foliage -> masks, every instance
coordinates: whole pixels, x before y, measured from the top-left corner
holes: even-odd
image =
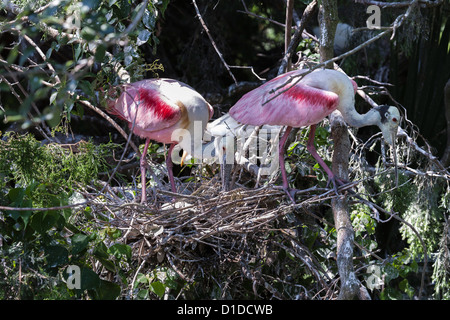
[[[168,1],[162,1],[157,4],[150,0],[134,29],[128,30],[129,18],[136,19],[143,5],[133,6],[131,2],[126,0],[110,1],[78,1],[66,0],[51,2],[46,6],[41,7],[39,3],[32,1],[18,4],[21,16],[31,23],[31,27],[26,27],[21,20],[5,21],[1,22],[0,29],[2,33],[10,31],[13,36],[19,32],[28,36],[31,41],[18,36],[16,41],[1,44],[0,48],[4,48],[2,56],[11,66],[27,75],[30,87],[25,96],[21,97],[22,102],[19,111],[11,101],[16,98],[6,96],[4,103],[4,110],[0,110],[6,121],[24,120],[23,127],[29,127],[33,122],[45,121],[52,126],[56,126],[63,119],[76,115],[83,116],[83,110],[76,102],[76,94],[86,98],[95,96],[95,92],[104,85],[118,83],[117,76],[113,71],[117,63],[122,63],[127,71],[133,75],[133,80],[142,78],[149,69],[161,68],[153,62],[148,69],[142,57],[143,46],[155,49],[159,41],[155,33],[157,18],[164,14]],[[41,72],[28,62],[28,58],[35,58],[33,39],[42,41],[42,59],[50,65],[54,65],[53,74],[49,77],[46,73]],[[46,100],[45,108],[39,116],[29,119],[27,114],[36,102]],[[23,92],[10,91],[5,82],[1,82],[0,91],[22,96]],[[119,44],[124,48],[112,55],[107,50]],[[24,46],[28,49],[21,53]]]
[[[8,133],[0,143],[0,172],[3,193],[0,198],[0,204],[20,208],[44,208],[43,210],[3,211],[0,217],[0,227],[2,240],[1,299],[68,299],[81,296],[86,289],[90,297],[115,298],[120,294],[119,285],[100,279],[92,269],[95,261],[99,261],[104,268],[119,274],[124,266],[131,258],[130,248],[120,243],[113,244],[107,248],[106,244],[113,242],[122,234],[113,228],[98,228],[90,222],[90,208],[79,209],[75,207],[52,211],[51,207],[67,206],[72,203],[75,193],[80,187],[92,184],[92,176],[111,167],[106,164],[105,158],[115,146],[113,144],[95,145],[90,142],[80,143],[76,153],[59,145],[42,145],[29,134],[20,136]],[[69,291],[63,281],[64,271],[68,266],[75,264],[82,267],[82,292]]]
[[[295,141],[287,149],[286,165],[291,186],[302,190],[316,185],[316,190],[297,196],[298,204],[293,207],[277,189],[238,189],[224,194],[215,183],[220,175],[217,167],[189,165],[175,170],[185,193],[173,207],[163,191],[165,182],[161,145],[152,143],[150,164],[154,174],[148,188],[161,189],[147,206],[133,204],[138,190],[138,172],[134,155],[110,141],[124,142],[93,106],[103,107],[105,93],[121,82],[162,75],[181,79],[204,91],[219,111],[224,112],[239,97],[227,93],[231,80],[195,15],[190,1],[163,0],[136,3],[128,0],[17,1],[2,1],[10,7],[0,8],[0,129],[5,132],[0,139],[0,207],[0,237],[0,299],[335,299],[339,283],[336,256],[337,237],[329,202],[335,196],[327,188],[327,177],[305,148],[309,129],[298,130]],[[376,135],[368,139],[369,129],[352,132],[351,179],[358,182],[354,189],[362,199],[374,205],[370,207],[359,198],[350,197],[349,211],[355,234],[354,268],[357,277],[375,299],[415,299],[418,295],[424,269],[426,285],[423,295],[430,299],[450,299],[449,226],[450,189],[447,170],[439,168],[429,150],[440,149],[435,124],[442,125],[439,87],[448,76],[448,60],[449,20],[433,9],[436,20],[422,12],[420,24],[430,30],[419,36],[416,23],[399,30],[389,52],[389,44],[348,57],[340,64],[348,73],[375,76],[380,69],[391,68],[390,77],[377,80],[393,82],[392,96],[384,95],[385,88],[368,85],[375,100],[405,106],[409,118],[402,125],[412,139],[399,137],[397,149],[400,166],[399,185],[395,186],[392,167]],[[284,29],[273,21],[283,21],[285,9],[281,2],[263,1],[227,2],[198,1],[209,30],[229,66],[253,66],[258,75],[267,78],[274,77],[284,46]],[[316,130],[315,148],[331,167],[333,146],[327,121]],[[312,39],[303,39],[297,48],[297,54],[305,59],[298,63],[309,65],[318,61],[318,44]],[[81,289],[69,289],[68,266],[79,266],[81,274]],[[255,185],[255,179],[243,170],[235,175],[239,186]],[[233,68],[238,80],[257,81],[249,69]],[[308,1],[295,1],[296,10],[300,12]],[[425,133],[422,139],[409,119]],[[401,72],[404,59],[408,63],[407,74]],[[116,151],[125,157],[118,167]],[[60,142],[77,135],[77,142]],[[367,79],[356,79],[360,86],[368,83]],[[258,181],[265,186],[275,181]]]
[[[41,184],[48,184],[48,189],[57,194],[61,189],[70,190],[77,182],[86,185],[92,182],[92,177],[97,175],[109,167],[105,159],[114,147],[114,144],[106,144],[97,146],[90,142],[80,141],[79,143],[71,145],[63,145],[51,144],[44,146],[31,135],[27,134],[21,136],[14,134],[8,133],[4,135],[4,140],[0,142],[1,146],[0,155],[1,160],[0,170],[3,185],[9,184],[22,186],[26,186],[38,183]],[[72,149],[78,149],[74,152]]]

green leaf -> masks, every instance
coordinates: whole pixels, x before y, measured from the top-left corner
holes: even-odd
[[[98,8],[100,5],[101,1],[99,0],[84,0],[83,2],[83,6],[85,6],[89,8],[90,9],[98,9]]]
[[[174,290],[178,289],[179,285],[177,281],[174,279],[170,278],[165,281],[165,285],[169,288]]]
[[[94,92],[92,82],[87,81],[85,80],[81,80],[78,85],[79,87],[83,92],[86,96],[90,97],[94,96]]]
[[[55,101],[57,97],[58,93],[57,91],[54,91],[50,96],[49,104],[54,104]]]
[[[35,231],[42,234],[46,232],[57,224],[59,219],[61,218],[61,215],[56,211],[38,211],[32,215],[30,225]]]
[[[122,234],[122,233],[119,229],[115,228],[108,228],[106,231],[109,236],[114,239],[118,239]]]
[[[115,300],[120,294],[121,290],[120,286],[114,283],[108,281],[102,280],[100,280],[100,283],[98,287],[94,290],[95,294],[94,293],[94,298],[100,300]]]
[[[82,267],[81,270],[81,291],[95,289],[99,287],[101,282],[101,281],[98,275],[92,270],[86,267]]]
[[[403,279],[399,284],[399,286],[400,290],[401,290],[407,294],[409,298],[412,298],[414,294],[414,290],[410,285],[407,279]]]
[[[103,242],[102,242],[96,246],[94,250],[93,254],[102,264],[105,268],[112,272],[117,272],[115,264],[111,261],[109,260],[109,256],[107,247],[105,246]]]
[[[139,46],[147,42],[149,39],[151,35],[151,34],[148,30],[144,29],[140,31],[138,35],[136,45]]]
[[[11,188],[8,194],[8,197],[12,203],[11,204],[19,205],[22,203],[24,195],[25,195],[25,189],[23,188],[13,188],[12,190]]]
[[[109,255],[107,251],[107,248],[103,242],[100,242],[94,249],[93,253],[96,258],[100,258],[107,259],[109,258]]]
[[[138,299],[142,299],[143,300],[148,299],[149,293],[150,292],[146,289],[141,289],[143,290],[139,290],[138,294],[137,292],[137,297]]]
[[[60,245],[55,245],[53,246],[49,246],[44,249],[45,252],[47,256],[46,259],[47,263],[47,267],[51,267],[51,268],[67,264],[69,260],[68,257],[69,253],[67,249],[64,247]]]
[[[106,51],[106,47],[103,45],[99,45],[96,50],[95,53],[95,61],[99,62],[103,62],[105,55]]]
[[[109,252],[113,255],[118,259],[120,259],[123,257],[124,257],[128,260],[132,259],[131,258],[132,250],[131,252],[131,247],[127,245],[119,243],[118,243],[116,244],[115,244],[109,248]]]
[[[11,202],[10,202],[9,206],[18,208],[23,207],[32,207],[32,201],[23,199],[25,195],[26,191],[24,188],[14,188],[9,191],[8,196]],[[34,213],[31,211],[7,211],[7,214],[16,221],[21,218],[24,223],[24,228],[28,225],[30,218]]]
[[[74,59],[77,63],[78,61],[82,56],[83,51],[82,48],[81,44],[76,44],[72,45],[74,46]]]
[[[149,286],[150,290],[156,294],[159,298],[162,298],[165,292],[165,288],[164,284],[159,281],[154,281],[156,282],[152,282]]]
[[[164,14],[170,1],[171,0],[162,0],[162,3],[160,5],[160,11],[162,16],[164,16]]]
[[[96,32],[93,28],[89,27],[84,27],[81,31],[81,36],[83,39],[87,41],[91,41],[95,39],[97,33]]]
[[[61,111],[59,107],[55,107],[55,106],[51,108],[49,107],[44,108],[43,113],[43,117],[51,127],[55,127],[60,123],[61,119]]]
[[[139,284],[147,284],[149,280],[147,276],[145,274],[139,273],[136,277],[135,285],[135,289],[138,285]]]
[[[89,238],[87,235],[81,234],[76,234],[71,237],[72,244],[72,254],[77,254],[81,252],[86,249],[86,248],[89,243]]]

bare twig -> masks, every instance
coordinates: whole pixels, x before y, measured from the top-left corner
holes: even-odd
[[[46,56],[40,48],[40,47],[36,45],[36,44],[30,37],[25,34],[23,34],[24,39],[36,50],[42,59],[47,65],[48,69],[52,72],[53,77],[55,78],[56,82],[55,84],[57,84],[61,83],[61,81],[54,68],[47,60]]]
[[[244,2],[242,1],[245,10],[244,11],[240,10],[237,10],[237,12],[242,13],[244,13],[250,16],[252,16],[262,20],[268,21],[276,25],[284,28],[285,26],[286,25],[282,23],[269,18],[263,17],[249,11],[248,10]]]
[[[287,56],[288,49],[291,42],[292,30],[292,20],[294,8],[294,1],[292,0],[287,0],[286,7],[285,29],[285,56]],[[291,59],[288,58],[286,68],[285,66],[286,71],[290,71],[291,63]]]
[[[210,33],[208,28],[201,15],[198,7],[195,0],[192,0],[197,16],[203,28],[207,34],[210,40],[210,41],[214,48],[217,54],[222,62],[224,66],[235,83],[237,84],[237,81],[234,75],[231,71],[230,67],[226,62],[223,57],[222,53],[219,50],[215,42]]]
[[[387,29],[381,32],[377,35],[368,40],[352,49],[336,57],[322,61],[318,64],[314,66],[309,70],[302,74],[291,77],[283,84],[277,88],[273,89],[272,93],[278,92],[262,104],[264,105],[276,98],[297,84],[304,76],[313,71],[331,64],[343,59],[355,53],[371,44],[385,36],[392,33],[391,39],[395,36],[395,32],[403,23],[409,16],[414,7],[418,2],[420,0],[412,0],[405,14],[398,16],[392,25]],[[291,82],[293,83],[288,87],[282,90],[279,90],[284,87]],[[297,79],[293,81],[296,77]]]
[[[278,71],[278,75],[286,71],[286,67],[288,64],[288,62],[291,58],[294,51],[297,47],[301,40],[304,29],[312,14],[314,8],[317,2],[318,1],[314,0],[305,8],[300,23],[297,27],[293,36],[289,40],[288,45],[287,43],[284,56]]]
[[[273,93],[278,92],[270,98],[266,100],[263,104],[264,105],[273,100],[294,86],[306,75],[317,69],[321,68],[332,63],[336,62],[349,56],[353,54],[374,42],[388,34],[392,32],[391,28],[380,33],[376,36],[359,45],[353,49],[346,52],[336,57],[329,59],[314,66],[300,75],[293,76],[288,79],[285,83],[274,89],[270,92]],[[284,87],[291,82],[291,85],[285,89],[279,90]]]
[[[402,8],[409,7],[414,1],[392,2],[386,2],[370,0],[355,0],[356,3],[359,3],[369,5],[376,5],[382,8]],[[434,7],[438,6],[442,4],[443,0],[430,1],[428,0],[419,0],[418,2],[421,7]]]

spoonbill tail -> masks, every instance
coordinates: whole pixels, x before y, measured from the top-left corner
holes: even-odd
[[[287,127],[279,143],[279,161],[281,168],[284,189],[293,202],[293,196],[289,191],[284,162],[284,146],[288,136],[293,127],[311,126],[307,145],[307,149],[327,173],[334,186],[343,184],[330,169],[316,151],[314,144],[314,140],[316,125],[335,110],[339,110],[347,124],[353,127],[376,125],[380,128],[386,142],[395,147],[395,140],[400,119],[400,114],[397,108],[392,106],[379,106],[371,109],[365,114],[359,114],[355,109],[355,94],[357,87],[356,83],[345,74],[336,70],[326,69],[318,69],[308,74],[301,76],[307,70],[296,70],[281,75],[267,82],[244,95],[229,111],[230,115],[240,123],[258,126],[265,125],[281,125]],[[394,151],[394,163],[396,157]]]
[[[151,140],[170,145],[166,159],[168,174],[172,192],[176,192],[176,188],[172,169],[173,165],[171,155],[174,146],[178,144],[184,151],[183,158],[188,154],[202,158],[202,136],[208,122],[213,114],[213,108],[199,93],[186,84],[176,80],[163,78],[144,80],[120,86],[120,96],[116,99],[108,102],[109,113],[114,114],[127,121],[134,134],[146,139],[144,149],[140,161],[142,190],[141,203],[146,202],[146,162],[145,157]]]

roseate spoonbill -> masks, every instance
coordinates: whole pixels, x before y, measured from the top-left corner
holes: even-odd
[[[328,174],[328,182],[332,181],[336,189],[336,183],[343,185],[342,181],[338,179],[317,153],[314,146],[314,137],[317,124],[336,109],[340,111],[347,124],[353,127],[376,125],[380,128],[386,142],[395,147],[395,140],[400,118],[400,113],[396,107],[388,106],[379,106],[371,109],[365,114],[359,114],[354,107],[355,100],[354,96],[357,87],[356,83],[343,73],[335,70],[325,69],[319,69],[300,77],[305,70],[292,71],[281,75],[267,82],[244,95],[229,111],[230,115],[240,123],[258,126],[265,125],[278,125],[287,126],[284,134],[280,140],[279,147],[279,156],[284,189],[293,202],[293,196],[289,190],[284,163],[284,146],[287,138],[292,128],[310,126],[310,130],[307,145],[307,149]],[[394,151],[394,163],[396,157]]]
[[[176,192],[175,182],[173,176],[171,155],[174,146],[178,144],[184,150],[183,159],[187,154],[202,158],[202,137],[207,123],[213,115],[213,108],[199,93],[186,84],[176,80],[163,78],[144,80],[129,84],[121,85],[120,90],[120,96],[116,100],[108,101],[108,108],[110,113],[114,114],[127,121],[134,134],[146,139],[144,149],[140,161],[142,190],[141,203],[146,202],[146,196],[145,157],[151,140],[170,145],[166,159],[168,174],[172,192]]]

